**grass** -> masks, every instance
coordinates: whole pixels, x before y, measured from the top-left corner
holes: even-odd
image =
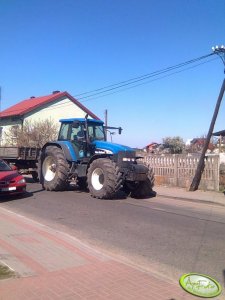
[[[0,280],[7,279],[7,278],[16,277],[16,273],[13,271],[8,267],[4,265],[0,264]]]

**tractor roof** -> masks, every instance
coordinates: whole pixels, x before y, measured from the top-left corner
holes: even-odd
[[[81,122],[85,122],[87,120],[84,118],[72,118],[68,119],[60,119],[59,121],[62,123],[73,123],[75,121]],[[101,124],[101,125],[105,123],[104,122],[100,120],[92,119],[87,119],[88,123],[92,123]]]

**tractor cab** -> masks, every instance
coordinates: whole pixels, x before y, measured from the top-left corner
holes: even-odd
[[[69,141],[71,142],[76,154],[79,159],[86,157],[90,157],[93,153],[91,153],[92,147],[91,146],[94,141],[106,141],[104,126],[103,128],[103,122],[99,120],[80,118],[74,118],[72,119],[64,119],[60,120],[61,124],[60,130],[59,132],[58,141]]]
[[[103,122],[99,120],[79,118],[75,118],[73,119],[61,119],[60,121],[61,123],[61,127],[59,133],[58,140],[64,141],[67,140],[72,141],[74,140],[91,142],[95,140],[105,141],[106,140],[105,135],[105,131],[103,126]]]

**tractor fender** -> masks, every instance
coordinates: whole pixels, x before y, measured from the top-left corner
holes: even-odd
[[[88,163],[88,169],[89,167],[94,160],[101,158],[108,158],[109,156],[109,158],[113,156],[114,155],[108,154],[95,154],[97,155],[93,155],[90,159]]]
[[[77,157],[72,145],[69,141],[55,141],[53,142],[49,142],[44,145],[42,149],[42,153],[44,153],[45,149],[50,146],[55,146],[62,149],[63,152],[66,159],[70,162],[77,161]]]

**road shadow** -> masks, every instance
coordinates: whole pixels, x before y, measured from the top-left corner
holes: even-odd
[[[29,198],[33,196],[33,192],[28,192],[26,191],[25,193],[21,194],[14,194],[10,195],[4,194],[6,195],[0,195],[0,203],[2,203],[12,201],[24,199]]]
[[[69,184],[66,190],[58,191],[56,192],[58,193],[67,191],[71,191],[75,192],[79,194],[90,194],[88,188],[82,188],[79,186],[75,184]],[[109,199],[99,199],[102,200],[122,200],[126,199],[130,197],[130,195],[127,195],[127,193],[121,189],[121,190],[118,191],[113,198]],[[143,200],[156,197],[157,193],[154,191],[153,191],[148,195],[144,197],[133,197],[131,198]],[[24,176],[27,183],[38,183],[32,177],[28,176]],[[39,186],[41,187],[36,190],[31,192],[27,192],[27,193],[34,194],[45,190],[44,189],[41,185]]]
[[[121,189],[121,190],[118,191],[113,198],[107,199],[100,199],[98,200],[103,200],[105,201],[110,200],[114,200],[114,201],[118,200],[122,200],[126,199],[130,197],[130,195],[129,195]],[[73,191],[77,193],[88,194],[90,194],[88,188],[81,188],[75,185],[69,186],[71,187],[67,190]],[[133,197],[135,199],[137,199],[142,200],[156,197],[157,193],[154,191],[153,191],[148,195],[144,197],[137,198]]]
[[[119,190],[112,199],[108,199],[111,200],[120,200],[124,199],[131,198],[139,200],[142,200],[156,197],[157,192],[153,191],[147,195],[143,197],[133,197],[129,194],[128,194],[122,190]]]

